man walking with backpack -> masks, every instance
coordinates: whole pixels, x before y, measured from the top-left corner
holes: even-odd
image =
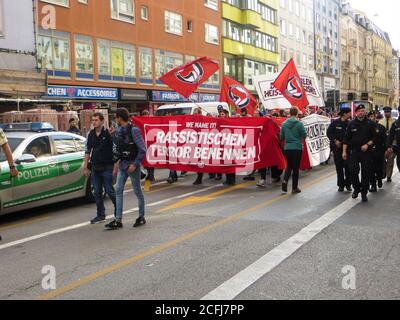
[[[113,170],[114,166],[113,155],[113,140],[111,134],[104,127],[104,115],[99,112],[93,114],[92,118],[92,122],[94,129],[90,131],[88,136],[84,162],[84,173],[86,177],[91,177],[91,183],[93,187],[97,210],[97,216],[91,220],[91,224],[101,223],[105,221],[106,217],[103,196],[103,189],[110,198],[114,206],[114,214],[115,216],[116,200],[115,191],[113,185]]]
[[[141,186],[141,164],[146,154],[146,148],[140,130],[129,122],[129,113],[127,109],[123,108],[119,108],[116,112],[116,121],[119,127],[116,132],[114,139],[114,157],[117,161],[114,166],[113,176],[117,176],[116,191],[116,219],[110,223],[106,225],[106,228],[113,230],[122,228],[123,204],[123,199],[126,180],[130,177],[135,194],[138,200],[139,208],[139,217],[135,222],[134,227],[140,227],[146,223],[145,216],[145,204],[144,195]]]

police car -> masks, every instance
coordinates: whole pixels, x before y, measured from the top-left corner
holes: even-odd
[[[90,181],[83,173],[83,164],[86,139],[75,134],[54,131],[53,125],[46,123],[15,123],[2,126],[13,154],[15,164],[19,173],[17,177],[11,179],[9,167],[4,152],[0,150],[0,215],[76,198],[85,197],[90,201],[94,201]]]

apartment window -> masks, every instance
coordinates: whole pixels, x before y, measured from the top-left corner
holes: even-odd
[[[156,77],[157,79],[161,77],[163,75],[175,68],[180,66],[183,65],[183,55],[178,53],[165,51],[163,50],[155,50],[155,67]],[[162,84],[158,79],[157,81],[158,84]]]
[[[287,53],[287,49],[285,47],[281,47],[281,63],[283,64],[287,62],[288,60]]]
[[[79,0],[77,1],[83,4],[87,4],[88,2],[88,0]]]
[[[3,37],[4,35],[4,24],[3,7],[3,1],[0,1],[0,37]]]
[[[135,23],[134,16],[134,0],[111,0],[111,14],[112,18],[131,23]]]
[[[298,16],[300,16],[300,5],[298,1],[295,1],[295,14]]]
[[[152,49],[150,48],[145,48],[141,47],[140,49],[139,47],[139,62],[140,68],[139,72],[140,76],[140,83],[143,84],[147,84],[152,85],[153,81],[153,56]]]
[[[299,43],[300,41],[300,29],[297,25],[296,27],[296,39]]]
[[[214,10],[218,11],[218,0],[204,0],[204,2],[205,6]]]
[[[280,7],[284,9],[286,8],[286,0],[280,0]]]
[[[281,19],[280,22],[280,31],[282,35],[286,36],[286,21],[283,19]]]
[[[219,36],[218,27],[209,24],[205,24],[205,41],[208,43],[219,45]]]
[[[187,23],[187,30],[188,32],[192,32],[193,30],[193,22],[190,20],[188,20]]]
[[[224,55],[224,74],[235,79],[237,78],[237,59],[233,56]]]
[[[80,35],[75,35],[74,39],[75,45],[75,61],[76,77],[82,79],[89,79],[93,80],[94,67],[93,60],[93,41],[91,37],[84,36]]]
[[[277,19],[276,16],[277,16],[276,11],[267,6],[260,4],[262,18],[265,20],[274,24],[276,24]]]
[[[289,23],[289,36],[292,37],[293,37],[294,33],[294,31],[293,24],[291,23]]]
[[[141,19],[147,21],[149,20],[149,16],[148,7],[146,6],[141,6]]]
[[[307,54],[303,53],[302,58],[302,65],[303,69],[305,69],[306,71],[307,67],[307,62],[308,64],[307,58]]]
[[[310,70],[314,70],[314,56],[310,55],[308,59],[309,69]]]
[[[38,62],[39,68],[48,69],[48,76],[65,77],[69,78],[71,76],[70,72],[71,68],[70,61],[70,34],[68,33],[58,31],[41,29],[39,31],[37,47],[38,51]]]
[[[69,7],[69,0],[41,0],[44,2],[51,3],[57,5],[68,7]]]
[[[293,7],[293,1],[295,0],[288,0],[289,13],[290,11],[292,13],[294,8]]]
[[[182,35],[182,16],[178,14],[169,11],[165,11],[165,32],[170,33],[178,35]]]

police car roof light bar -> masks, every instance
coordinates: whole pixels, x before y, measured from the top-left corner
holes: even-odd
[[[48,132],[55,131],[55,130],[52,124],[47,122],[34,122],[30,123],[12,123],[4,125],[4,129],[2,129],[6,132],[35,132],[39,133],[44,132]]]

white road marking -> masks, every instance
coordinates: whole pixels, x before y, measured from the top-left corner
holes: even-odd
[[[201,300],[232,300],[249,287],[276,267],[329,226],[336,221],[354,207],[360,203],[359,200],[354,200],[350,198],[312,223],[268,253],[251,265],[242,271],[202,298]]]
[[[91,222],[82,223],[54,230],[36,235],[19,240],[4,244],[5,245],[0,245],[0,250],[1,250],[19,245],[29,242],[47,237],[52,235],[59,234],[64,232],[78,229],[84,227],[89,226]],[[178,200],[183,198],[188,197],[214,189],[218,187],[223,187],[222,183],[217,185],[211,186],[203,189],[166,199],[146,205],[146,207],[152,207],[164,204],[170,202],[174,200]],[[124,215],[140,210],[137,206],[136,208],[128,210],[123,212]],[[110,215],[105,218],[110,219],[114,218],[114,215]]]

